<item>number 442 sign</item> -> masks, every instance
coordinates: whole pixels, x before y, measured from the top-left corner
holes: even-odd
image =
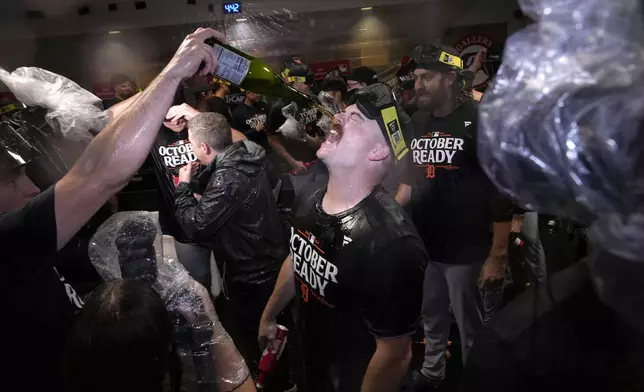
[[[224,3],[223,6],[224,14],[236,14],[241,13],[241,3],[239,2],[232,2],[228,3]]]

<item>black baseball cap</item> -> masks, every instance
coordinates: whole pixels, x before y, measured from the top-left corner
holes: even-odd
[[[399,114],[403,112],[398,108],[392,91],[386,84],[380,83],[376,83],[361,89],[359,89],[348,104],[355,104],[362,114],[369,119],[377,121],[385,138],[389,143],[397,160],[401,160],[409,151],[402,130],[402,124]]]
[[[308,84],[312,84],[314,80],[315,76],[310,70],[309,66],[303,63],[298,57],[294,57],[294,59],[285,63],[283,69],[282,73],[282,77],[288,82],[299,82]]]
[[[354,68],[351,74],[346,80],[350,80],[359,82],[364,83],[368,86],[378,82],[378,77],[376,72],[372,68],[364,66]]]
[[[459,72],[463,70],[463,62],[453,49],[434,44],[419,44],[412,49],[411,58],[415,64],[416,68],[434,70],[447,72],[448,71],[457,71]]]

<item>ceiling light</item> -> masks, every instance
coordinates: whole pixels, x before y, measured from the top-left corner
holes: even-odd
[[[247,21],[247,18],[239,18],[241,19],[236,19],[236,22],[243,22]]]
[[[109,31],[108,34],[119,34],[122,32],[120,31],[117,30],[113,31]]]
[[[363,11],[372,10],[372,7],[362,7],[361,10]]]

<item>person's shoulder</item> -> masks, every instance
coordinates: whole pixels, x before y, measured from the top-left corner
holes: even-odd
[[[303,188],[301,192],[296,197],[292,211],[292,218],[298,217],[309,213],[317,208],[317,205],[323,196],[326,190],[326,184],[318,182],[313,182]]]
[[[377,231],[376,235],[384,239],[391,240],[399,238],[419,238],[415,228],[410,218],[401,206],[399,205],[391,194],[380,187],[379,187],[369,196],[370,201],[365,204],[365,214],[369,217],[371,229]]]
[[[463,116],[468,116],[468,117],[476,119],[478,116],[479,103],[473,100],[470,100],[462,105],[460,109],[460,113],[461,112]]]
[[[3,248],[10,254],[14,251],[25,253],[26,258],[29,254],[42,256],[56,253],[57,240],[54,189],[54,185],[32,199],[21,210],[0,214],[0,245],[7,245]],[[38,243],[38,247],[34,247],[33,243]]]

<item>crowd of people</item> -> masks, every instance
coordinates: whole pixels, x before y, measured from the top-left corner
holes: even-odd
[[[212,29],[200,29],[188,35],[163,71],[142,91],[124,74],[111,79],[116,98],[104,103],[109,122],[95,134],[71,169],[46,190],[37,189],[25,170],[39,153],[20,135],[19,123],[4,122],[0,137],[0,242],[3,246],[2,290],[9,316],[2,326],[7,360],[0,371],[12,386],[23,390],[106,391],[254,390],[262,349],[275,338],[278,325],[289,327],[289,342],[268,390],[314,392],[485,390],[543,390],[549,387],[599,386],[613,390],[613,380],[629,372],[629,388],[637,384],[638,354],[625,355],[621,349],[639,336],[594,295],[582,262],[586,246],[563,265],[546,265],[548,249],[539,238],[540,222],[568,237],[582,238],[583,228],[557,217],[540,217],[497,188],[478,158],[479,102],[486,92],[472,90],[473,73],[483,68],[493,76],[503,59],[502,47],[482,51],[468,70],[452,47],[432,44],[415,45],[399,73],[395,89],[379,81],[376,71],[357,66],[347,78],[331,74],[319,85],[320,97],[312,95],[313,75],[300,57],[286,63],[281,76],[293,88],[327,105],[335,114],[330,131],[318,125],[323,114],[313,107],[303,107],[293,116],[302,132],[296,139],[282,129],[289,118],[283,98],[268,104],[259,93],[245,90],[233,106],[228,98],[232,85],[220,80],[189,101],[182,92],[184,84],[210,75],[217,67],[216,54],[204,41],[213,37],[225,43],[225,37]],[[59,268],[54,262],[69,244],[87,250],[78,239],[109,200],[125,186],[150,155],[162,196],[158,216],[159,232],[144,219],[122,223],[115,236],[121,275],[79,290],[66,274],[92,262],[104,263],[107,256],[89,256]],[[189,274],[178,293],[191,292],[199,306],[182,306],[186,301],[168,294],[169,283],[160,280],[163,261],[155,257],[155,237],[163,235],[176,260]],[[211,375],[194,385],[186,382],[190,370],[181,364],[175,324],[177,311],[188,323],[194,351],[207,346],[209,355],[194,362]],[[418,334],[424,335],[424,357],[420,368],[411,371],[412,346]],[[449,357],[464,367],[457,384],[446,381]],[[115,222],[101,215],[102,232]],[[97,239],[89,247],[103,246]]]

